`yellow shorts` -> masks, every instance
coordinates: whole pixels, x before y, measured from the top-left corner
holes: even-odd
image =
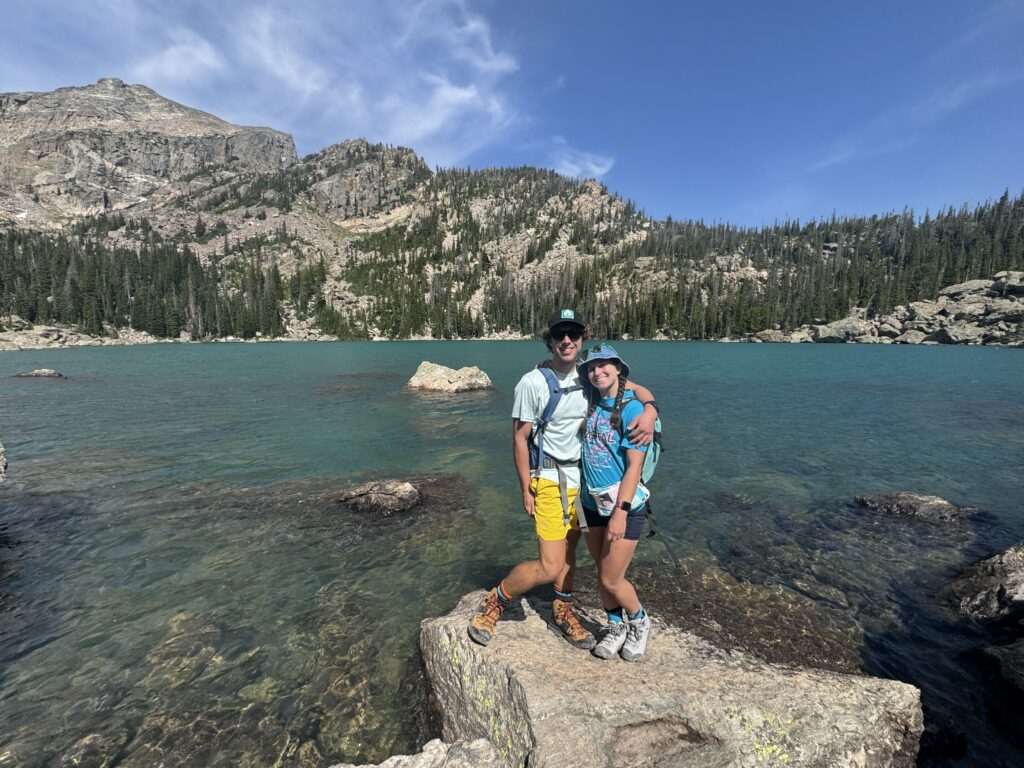
[[[579,530],[579,522],[577,517],[575,501],[580,488],[568,487],[567,494],[569,517],[569,525],[565,526],[565,518],[558,483],[544,478],[532,478],[531,484],[535,497],[535,524],[538,537],[543,540],[552,541],[565,540],[570,530]]]

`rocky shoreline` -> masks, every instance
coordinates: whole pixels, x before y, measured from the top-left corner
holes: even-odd
[[[848,317],[829,323],[804,325],[790,332],[769,328],[753,334],[720,338],[719,342],[906,344],[932,345],[953,344],[1024,347],[1024,271],[1003,271],[986,280],[974,280],[943,288],[936,299],[897,306],[890,314],[870,318],[865,308],[853,308]],[[0,351],[7,351],[90,346],[190,342],[189,338],[165,339],[128,328],[117,329],[107,337],[91,336],[70,328],[32,324],[17,317],[0,318]],[[248,339],[226,337],[207,340],[220,343],[252,343],[272,341],[337,341],[306,323],[292,324],[285,336]],[[530,337],[504,329],[474,340],[524,340]],[[651,340],[672,340],[660,334]],[[424,336],[406,340],[435,340]],[[377,336],[374,341],[389,340]],[[646,340],[629,336],[630,340]]]
[[[787,333],[777,329],[767,329],[750,336],[728,338],[721,341],[736,341],[788,343],[945,344],[995,345],[1024,348],[1024,271],[1002,271],[987,279],[973,280],[940,289],[937,300],[913,302],[898,306],[889,314],[870,318],[864,308],[854,308],[846,318],[829,323],[803,326]]]

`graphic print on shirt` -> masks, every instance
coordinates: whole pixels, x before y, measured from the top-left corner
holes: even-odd
[[[583,442],[584,463],[597,471],[610,468],[616,465],[614,455],[617,451],[620,440],[619,434],[612,426],[610,420],[611,413],[602,408],[598,407],[587,421],[586,438]]]

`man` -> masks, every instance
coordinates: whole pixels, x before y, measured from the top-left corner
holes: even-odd
[[[540,558],[519,564],[483,598],[468,627],[470,638],[485,646],[494,635],[496,622],[515,598],[543,584],[554,583],[555,596],[552,609],[554,621],[568,641],[577,648],[592,649],[597,641],[580,623],[574,611],[573,592],[577,546],[581,534],[577,513],[576,498],[580,488],[580,427],[586,414],[587,402],[578,378],[576,360],[584,339],[589,337],[587,327],[572,309],[561,309],[552,315],[541,337],[552,356],[542,367],[547,367],[554,376],[551,386],[541,368],[530,371],[517,383],[512,415],[514,463],[520,484],[525,512],[534,519]],[[652,439],[657,411],[650,391],[629,382],[637,397],[645,405],[644,414],[629,425],[630,437],[644,446]],[[561,391],[561,396],[542,433],[538,434],[538,423],[552,394],[552,385]],[[531,446],[536,457],[531,467]]]

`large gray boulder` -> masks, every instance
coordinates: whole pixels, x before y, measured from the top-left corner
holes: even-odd
[[[1002,553],[975,563],[964,570],[950,586],[950,592],[958,604],[961,613],[981,621],[1001,620],[1014,617],[1024,612],[1024,542],[1020,542]]]
[[[500,623],[496,637],[487,647],[478,647],[467,638],[466,626],[482,592],[467,595],[449,615],[421,623],[420,647],[428,677],[442,717],[444,738],[449,741],[487,737],[512,766],[555,767],[663,766],[712,768],[730,766],[914,766],[923,724],[918,689],[901,682],[769,664],[742,653],[723,651],[694,635],[657,623],[643,662],[602,661],[569,645],[548,627],[549,606],[531,599]],[[584,610],[583,621],[594,622]]]
[[[939,291],[939,296],[946,296],[955,300],[967,295],[977,294],[982,295],[989,293],[994,286],[994,280],[978,279],[966,281],[966,282],[945,287]]]
[[[921,344],[925,339],[927,334],[917,329],[911,329],[906,331],[894,339],[895,343],[910,344]]]
[[[812,331],[812,335],[815,342],[822,343],[842,343],[853,342],[868,336],[877,336],[875,325],[870,321],[853,317],[848,317],[825,325],[814,325]]]
[[[932,341],[942,344],[981,344],[986,334],[985,330],[975,325],[963,324],[957,324],[940,328],[926,337],[924,341]]]
[[[968,519],[976,513],[976,509],[969,507],[956,505],[938,496],[902,491],[877,494],[860,495],[855,498],[856,504],[877,512],[934,523],[960,522]]]
[[[485,372],[476,367],[464,367],[457,370],[427,361],[423,361],[407,385],[409,388],[440,392],[454,393],[477,390],[488,389],[492,387],[491,381]]]
[[[1003,296],[1024,296],[1024,271],[1003,271],[998,273],[994,276],[995,280],[993,287],[994,291]]]
[[[414,755],[404,755],[394,756],[378,764],[362,766],[347,763],[331,766],[331,768],[505,768],[505,764],[491,743],[485,739],[479,739],[472,741],[460,741],[450,745],[436,739],[425,744],[421,752]]]

